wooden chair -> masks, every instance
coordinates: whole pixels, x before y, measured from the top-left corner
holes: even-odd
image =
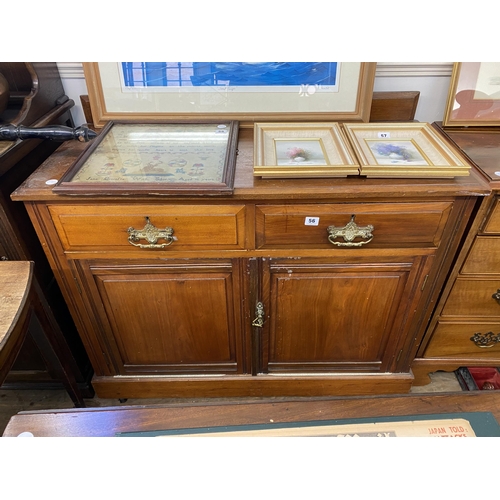
[[[36,282],[33,278],[34,263],[27,261],[0,261],[0,385],[5,380],[19,353],[29,329],[34,340],[39,349],[50,372],[63,383],[75,406],[76,407],[85,407],[83,396],[71,371],[65,368],[63,360],[65,344],[59,343],[57,338],[49,333],[51,329],[44,329],[33,312],[36,308],[38,312],[45,310],[40,303],[39,295],[35,291]],[[49,320],[42,315],[41,321]]]
[[[4,381],[16,359],[26,335],[30,311],[29,293],[32,283],[32,262],[12,262],[6,261],[0,263],[0,383]]]
[[[385,92],[374,92],[373,95],[369,122],[398,122],[413,121],[418,103],[420,91],[387,91]]]

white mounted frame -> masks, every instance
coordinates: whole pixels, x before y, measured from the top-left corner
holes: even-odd
[[[500,126],[500,62],[462,62],[454,64],[452,74],[449,92],[443,122],[443,127],[469,127]]]
[[[109,121],[142,120],[146,121],[208,120],[238,120],[241,126],[252,126],[255,121],[368,121],[370,114],[376,63],[352,62],[336,63],[337,73],[335,88],[328,85],[292,85],[281,88],[233,86],[229,85],[167,88],[157,87],[125,88],[121,62],[88,62],[83,66],[95,128],[101,128]],[[289,64],[285,63],[260,63],[265,64]],[[233,63],[238,64],[258,64],[254,63]]]

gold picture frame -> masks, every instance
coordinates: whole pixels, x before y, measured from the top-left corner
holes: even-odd
[[[359,62],[335,63],[165,63],[161,64],[266,65],[281,65],[264,74],[263,78],[272,78],[283,73],[283,81],[287,81],[285,73],[289,64],[335,65],[335,84],[296,84],[273,86],[262,83],[257,86],[231,85],[231,79],[220,85],[177,86],[163,87],[146,86],[129,88],[122,65],[137,63],[98,62],[85,62],[83,66],[94,124],[95,128],[102,128],[108,121],[147,120],[161,121],[204,120],[238,120],[241,127],[251,127],[255,121],[368,121],[370,114],[376,63]],[[301,82],[299,71],[296,80]]]
[[[471,167],[441,135],[428,123],[407,122],[409,123],[384,123],[354,124],[344,123],[343,127],[349,140],[360,163],[360,174],[368,177],[387,178],[407,177],[418,178],[448,178],[469,175]]]
[[[443,121],[443,127],[500,126],[500,62],[460,62],[454,63],[448,96]]]
[[[270,178],[281,178],[342,177],[359,174],[359,165],[348,143],[343,136],[340,125],[336,122],[314,123],[264,123],[256,122],[254,126],[254,176]]]

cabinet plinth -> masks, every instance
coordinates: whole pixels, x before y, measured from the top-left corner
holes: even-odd
[[[99,397],[204,397],[350,395],[409,392],[413,379],[411,364],[469,218],[480,198],[491,192],[479,175],[454,179],[270,179],[253,178],[253,131],[244,128],[240,134],[233,196],[135,196],[55,195],[45,181],[60,178],[85,146],[66,143],[12,194],[13,199],[24,202],[69,306],[95,370],[93,384]],[[140,243],[129,234],[139,229]],[[146,230],[156,233],[148,239]]]

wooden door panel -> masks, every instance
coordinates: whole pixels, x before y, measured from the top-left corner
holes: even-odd
[[[263,332],[266,354],[263,359],[264,370],[273,371],[306,370],[310,371],[347,370],[381,370],[386,361],[385,357],[390,350],[390,339],[400,331],[401,322],[398,318],[398,309],[403,306],[402,299],[412,265],[408,264],[365,265],[325,265],[308,268],[298,265],[269,267],[269,293],[270,307],[268,327]]]
[[[243,372],[243,347],[239,296],[240,290],[238,264],[226,263],[198,265],[194,263],[167,263],[163,265],[135,266],[100,264],[91,264],[89,268],[96,289],[93,294],[96,311],[100,311],[100,318],[105,335],[114,347],[114,362],[121,373],[238,373]]]

